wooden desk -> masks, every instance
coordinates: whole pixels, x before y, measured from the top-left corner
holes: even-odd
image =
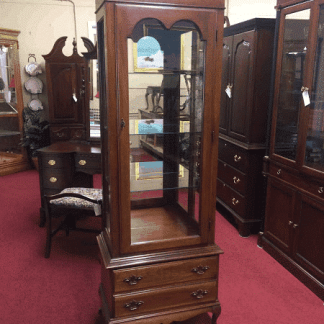
[[[69,187],[93,187],[93,175],[101,172],[101,151],[100,147],[87,144],[83,144],[70,142],[57,142],[49,146],[38,150],[39,165],[40,192],[42,201],[42,205],[40,209],[40,226],[44,226],[45,222],[45,215],[43,201],[43,196],[58,193],[63,189]]]

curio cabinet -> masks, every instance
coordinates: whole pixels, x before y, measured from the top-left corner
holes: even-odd
[[[142,1],[98,1],[96,6],[98,45],[103,194],[103,213],[105,217],[106,228],[98,237],[102,263],[102,275],[100,287],[101,307],[106,323],[159,323],[167,324],[188,319],[207,312],[212,313],[211,323],[215,323],[220,313],[220,304],[218,298],[218,271],[219,255],[223,252],[215,243],[215,215],[219,113],[224,1],[216,0],[200,2],[192,0]]]
[[[313,1],[277,1],[279,27],[273,105],[270,153],[265,159],[264,169],[268,178],[265,221],[264,232],[259,243],[268,252],[281,263],[324,301],[324,147],[324,62],[323,58],[324,46],[323,40],[324,34],[324,0],[315,0]]]

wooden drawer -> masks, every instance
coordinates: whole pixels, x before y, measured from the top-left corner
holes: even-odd
[[[244,195],[246,194],[246,175],[238,170],[232,167],[226,163],[220,160],[218,160],[218,178],[224,182],[226,184],[230,186],[237,191]]]
[[[58,154],[46,154],[42,153],[41,156],[42,156],[41,161],[43,170],[48,168],[51,169],[63,169],[67,168],[69,169],[71,168],[72,160],[72,155],[66,154],[62,155]]]
[[[62,189],[70,186],[71,184],[71,171],[67,169],[44,169],[43,172],[43,186],[44,188],[53,189]]]
[[[218,269],[218,257],[209,257],[173,262],[167,262],[162,264],[139,267],[135,267],[126,269],[113,270],[115,289],[115,293],[124,292],[128,292],[136,290],[181,283],[200,280],[213,279],[217,279]]]
[[[219,159],[243,172],[246,172],[248,168],[248,152],[242,148],[237,146],[233,144],[220,139],[219,142],[219,153],[218,155]]]
[[[215,302],[217,299],[217,281],[215,280],[189,285],[174,286],[164,289],[154,289],[136,293],[119,295],[114,295],[115,311],[115,317],[119,317],[129,315],[140,314],[173,308],[207,303],[210,302]]]
[[[100,172],[101,168],[101,158],[100,154],[95,155],[93,154],[89,155],[91,154],[76,153],[75,156],[75,167],[77,171],[81,171],[89,169],[94,170],[96,170]]]
[[[246,205],[246,201],[245,197],[241,195],[230,187],[220,180],[218,178],[217,183],[217,197],[221,200],[229,207],[238,214],[243,217],[245,216]]]

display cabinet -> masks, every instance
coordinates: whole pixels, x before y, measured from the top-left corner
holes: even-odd
[[[218,298],[218,271],[219,257],[222,251],[215,243],[215,213],[220,89],[224,1],[205,1],[202,9],[200,2],[191,0],[183,1],[174,0],[160,1],[143,1],[97,1],[97,22],[100,98],[103,195],[103,211],[107,226],[98,238],[102,261],[102,273],[100,291],[102,310],[106,323],[168,323],[185,320],[207,312],[213,313],[211,322],[215,324],[220,312],[220,304]]]
[[[220,120],[219,167],[217,185],[217,206],[223,215],[227,215],[236,222],[240,236],[249,236],[251,232],[255,233],[259,231],[264,215],[265,193],[262,172],[263,157],[266,151],[266,136],[270,95],[270,86],[273,54],[275,19],[257,18],[233,25],[224,29],[224,33],[222,65],[222,82]]]
[[[20,144],[23,131],[23,119],[22,115],[23,107],[23,102],[21,80],[19,60],[19,48],[18,39],[19,31],[0,28],[0,176],[25,170],[30,168],[26,151]]]
[[[272,255],[317,295],[324,300],[324,171],[323,101],[324,63],[322,57],[323,52],[324,1],[278,1],[279,19],[279,33],[275,82],[270,154],[265,159],[264,171],[268,178],[265,223],[264,232],[260,236],[259,245]]]

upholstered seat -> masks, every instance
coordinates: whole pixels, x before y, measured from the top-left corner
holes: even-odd
[[[46,218],[47,234],[45,256],[47,259],[50,255],[52,238],[59,230],[65,230],[67,236],[70,230],[75,230],[89,232],[100,233],[101,230],[97,229],[81,228],[76,227],[76,223],[79,218],[90,216],[101,217],[102,191],[101,189],[91,188],[74,187],[72,188],[66,188],[56,195],[44,196],[44,202]],[[56,218],[65,216],[63,220],[56,229],[52,230],[52,218]]]

